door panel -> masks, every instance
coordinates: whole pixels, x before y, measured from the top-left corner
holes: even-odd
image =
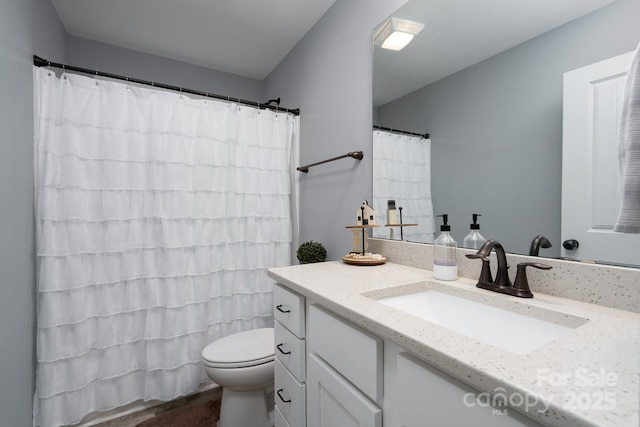
[[[578,241],[579,246],[572,250],[562,249],[562,256],[584,260],[592,260],[639,265],[640,259],[637,249],[640,244],[640,235],[617,233],[613,231],[619,207],[618,168],[618,129],[626,75],[631,63],[633,52],[618,56],[565,73],[564,79],[563,134],[562,242],[572,239]]]
[[[382,411],[363,395],[337,372],[312,353],[308,358],[307,365],[307,427],[382,427]]]

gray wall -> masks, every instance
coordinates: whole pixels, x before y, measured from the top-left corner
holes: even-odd
[[[33,194],[33,110],[32,55],[47,56],[54,60],[60,61],[64,59],[64,32],[49,1],[31,0],[0,0],[0,216],[0,426],[25,427],[32,425],[32,404],[35,378],[34,374],[35,358],[34,334],[35,328],[35,294]]]
[[[220,95],[260,102],[267,102],[264,98],[263,81],[240,76],[140,52],[119,47],[87,39],[72,36],[68,36],[66,42],[66,63],[84,68],[95,69],[106,72],[198,90]]]
[[[377,109],[378,122],[384,126],[430,133],[432,138],[433,167],[432,171],[434,208],[437,214],[450,213],[453,235],[460,244],[468,231],[472,213],[481,213],[481,231],[484,237],[498,239],[509,252],[527,253],[532,238],[539,233],[551,239],[554,248],[541,251],[546,256],[560,255],[562,116],[563,73],[634,49],[640,40],[640,3],[636,0],[622,0],[596,12],[543,35]]]
[[[364,159],[359,161],[348,158],[311,168],[308,174],[301,174],[300,209],[300,241],[314,240],[326,244],[329,259],[339,259],[351,250],[352,244],[352,233],[344,227],[355,224],[355,215],[363,197],[371,201],[372,175],[372,127],[371,109],[372,29],[405,2],[404,0],[337,0],[334,5],[279,65],[265,81],[266,97],[281,96],[286,103],[301,108],[301,164],[307,164],[359,150],[364,151]]]

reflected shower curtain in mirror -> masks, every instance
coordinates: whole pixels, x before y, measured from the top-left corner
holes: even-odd
[[[112,409],[137,400],[169,400],[196,390],[207,377],[200,363],[203,346],[230,333],[272,325],[272,280],[267,277],[266,268],[290,264],[292,231],[290,205],[291,148],[298,117],[207,99],[194,99],[175,93],[69,74],[59,77],[44,68],[34,68],[35,104],[35,157],[37,297],[37,372],[33,425],[54,426],[77,423],[90,412]]]
[[[373,130],[373,206],[376,211],[376,223],[383,225],[387,223],[387,200],[395,200],[396,208],[402,207],[402,223],[407,224],[419,224],[415,227],[403,227],[403,236],[404,240],[427,243],[433,243],[435,229],[431,193],[431,140],[409,135],[397,134],[380,130]],[[390,229],[393,229],[394,239],[400,239],[400,231],[398,227],[381,227],[373,229],[373,237],[390,238]],[[398,210],[398,223],[400,220],[400,215]]]

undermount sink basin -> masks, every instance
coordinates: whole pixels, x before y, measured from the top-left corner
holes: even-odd
[[[443,285],[433,283],[424,290],[415,291],[397,296],[391,296],[379,298],[372,297],[382,304],[386,305],[501,349],[516,354],[527,354],[554,340],[567,334],[588,321],[588,319],[544,309],[513,301],[508,301],[503,308],[472,300],[492,297],[454,288],[453,292],[464,296],[454,295]],[[516,312],[522,310],[536,313],[538,318]],[[549,318],[553,320],[543,320],[539,317]]]

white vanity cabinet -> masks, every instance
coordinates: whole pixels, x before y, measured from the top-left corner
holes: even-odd
[[[275,285],[273,294],[274,306],[274,328],[276,360],[274,366],[274,372],[275,408],[274,413],[275,427],[304,427],[306,423],[306,404],[305,381],[306,374],[305,315],[305,298],[279,285]]]
[[[389,427],[453,427],[464,426],[487,427],[542,427],[537,423],[506,407],[493,408],[487,404],[486,396],[410,354],[406,350],[359,327],[309,300],[281,286],[276,286],[274,293],[275,338],[276,343],[275,382],[276,397],[275,427]]]

